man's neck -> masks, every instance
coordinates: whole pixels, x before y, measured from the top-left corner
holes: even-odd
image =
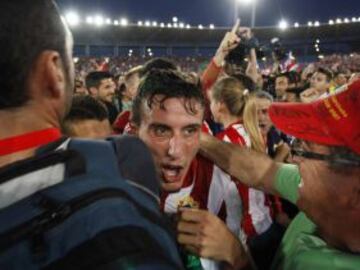
[[[0,121],[1,125],[0,134],[0,140],[2,140],[22,135],[36,131],[38,131],[50,128],[59,128],[59,124],[54,119],[53,121],[48,117],[41,117],[35,110],[17,109],[13,109],[11,110],[0,110]],[[2,156],[0,156],[0,167],[10,164],[14,162],[28,158],[34,155],[37,147],[26,149],[24,150]]]

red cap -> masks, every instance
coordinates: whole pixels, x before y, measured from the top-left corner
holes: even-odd
[[[346,88],[338,93],[316,101],[307,104],[299,103],[275,103],[270,107],[269,114],[275,126],[285,133],[296,137],[305,140],[321,144],[335,146],[346,146],[356,153],[360,155],[360,80],[357,80]]]

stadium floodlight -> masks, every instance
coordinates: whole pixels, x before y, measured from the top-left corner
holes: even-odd
[[[215,28],[214,24],[210,24],[209,27],[211,29],[215,29]]]
[[[160,23],[160,27],[163,28],[165,27],[165,25],[162,21],[162,23]]]
[[[191,29],[191,25],[189,24],[187,24],[186,27],[187,29]]]
[[[333,25],[334,24],[334,20],[329,20],[329,25]]]
[[[316,43],[319,44],[320,43],[320,39],[316,39]]]
[[[167,26],[168,28],[172,28],[172,24],[170,23],[168,23]]]
[[[298,22],[296,22],[295,24],[294,22],[294,27],[297,28],[300,26]]]
[[[173,17],[172,20],[175,24],[176,23],[178,22],[178,18],[177,17]]]
[[[247,5],[253,4],[256,0],[235,0],[238,2],[236,3]]]
[[[336,21],[337,24],[341,24],[342,22],[343,21],[339,18],[337,18]]]
[[[183,29],[185,27],[184,23],[180,22],[179,25],[179,27]]]
[[[75,64],[78,63],[79,59],[78,57],[74,57],[73,60],[73,61]]]
[[[282,19],[279,23],[278,25],[279,29],[284,30],[286,30],[288,28],[288,24],[286,20]]]
[[[132,55],[133,51],[132,48],[131,50],[130,48],[129,53],[131,53]]]
[[[321,50],[318,48],[316,48],[316,52],[319,52]]]
[[[358,17],[358,22],[360,22],[360,17]]]
[[[176,28],[178,28],[178,23],[173,23],[173,27]]]
[[[308,24],[309,27],[312,27],[313,26],[313,22],[311,21],[309,21]]]
[[[152,51],[151,48],[149,48],[146,50],[150,53]]]
[[[125,18],[121,18],[120,23],[120,25],[124,27],[128,26],[128,20]]]
[[[350,22],[348,18],[344,18],[344,23],[349,23]]]
[[[93,24],[94,22],[94,21],[93,17],[90,16],[86,18],[86,23],[89,24]]]
[[[146,27],[150,27],[151,25],[150,21],[146,21],[145,24]]]
[[[114,25],[118,26],[119,25],[119,21],[118,20],[114,20]]]
[[[320,22],[319,21],[315,21],[314,24],[315,27],[319,27],[320,26]]]
[[[198,29],[202,30],[203,29],[203,25],[199,24],[198,27]]]
[[[357,22],[357,18],[355,17],[353,17],[352,20],[352,22]]]
[[[97,26],[102,26],[104,23],[104,18],[100,15],[96,15],[94,19],[94,24]]]
[[[143,22],[142,21],[138,21],[137,25],[139,26],[143,26]]]
[[[70,26],[77,26],[80,22],[80,18],[78,14],[74,11],[68,11],[70,12],[66,13],[65,18],[67,22]]]
[[[153,21],[152,24],[153,27],[157,27],[158,23],[155,21]]]
[[[320,59],[324,59],[324,55],[319,55],[318,58]]]
[[[149,52],[149,56],[152,57],[153,55],[153,53],[151,52]]]
[[[108,17],[105,21],[106,24],[108,25],[112,24],[112,20],[109,18]]]

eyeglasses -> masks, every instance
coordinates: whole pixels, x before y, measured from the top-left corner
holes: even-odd
[[[359,158],[353,157],[349,157],[339,154],[329,154],[329,155],[317,153],[312,152],[304,150],[302,146],[303,146],[305,142],[297,139],[295,139],[291,144],[291,155],[315,160],[320,160],[328,162],[332,164],[343,166],[353,166],[357,167],[360,166],[360,156]]]

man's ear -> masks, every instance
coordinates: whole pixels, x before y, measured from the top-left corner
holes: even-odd
[[[37,85],[33,85],[34,94],[36,93],[42,96],[54,98],[58,98],[64,95],[66,91],[66,76],[64,72],[64,67],[59,53],[55,51],[48,50],[41,53],[36,61],[36,65],[31,75],[34,79],[33,82],[36,82]],[[42,93],[39,92],[42,91]]]
[[[89,94],[94,97],[97,97],[98,95],[98,89],[95,87],[90,87],[89,89],[88,87]]]

